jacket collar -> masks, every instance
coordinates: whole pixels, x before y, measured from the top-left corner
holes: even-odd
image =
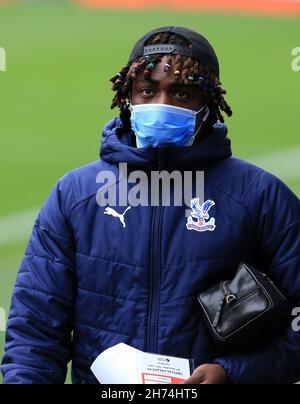
[[[121,118],[114,118],[105,125],[103,129],[100,153],[101,159],[112,164],[127,163],[129,166],[142,169],[179,169],[197,167],[197,169],[203,169],[223,159],[228,158],[232,155],[231,146],[231,141],[227,136],[228,130],[226,125],[218,122],[212,127],[206,129],[204,133],[200,134],[201,137],[198,143],[188,147],[179,147],[169,146],[138,148],[134,146],[132,141],[134,134],[131,130],[125,129]]]

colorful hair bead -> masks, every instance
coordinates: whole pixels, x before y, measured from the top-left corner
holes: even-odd
[[[204,79],[204,77],[200,76],[199,75],[198,80],[203,81]]]
[[[166,63],[164,66],[164,72],[170,71],[169,70],[171,66],[169,65],[171,64]]]
[[[154,68],[155,64],[154,66],[154,63],[150,63],[145,67],[148,68]]]
[[[180,75],[180,70],[175,70],[174,73],[176,75]]]
[[[188,76],[188,80],[191,81],[195,80],[194,79],[194,77],[192,76]]]

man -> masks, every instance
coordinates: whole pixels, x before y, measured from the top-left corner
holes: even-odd
[[[224,98],[225,91],[219,80],[219,64],[214,51],[206,39],[196,32],[180,27],[163,27],[146,34],[136,44],[125,67],[112,79],[115,96],[111,105],[120,107],[120,115],[105,126],[102,137],[101,160],[68,173],[57,183],[37,218],[15,286],[7,331],[6,351],[2,366],[5,383],[64,383],[68,361],[72,360],[73,383],[96,383],[90,367],[94,359],[105,349],[122,342],[144,351],[195,359],[196,371],[186,383],[220,384],[225,383],[292,383],[300,379],[300,336],[289,325],[253,351],[234,355],[220,356],[208,334],[195,296],[221,281],[233,277],[240,262],[247,262],[266,272],[295,306],[300,306],[300,201],[281,181],[266,172],[244,161],[233,158],[222,111],[229,116],[233,113]],[[177,171],[181,174],[203,170],[205,175],[205,198],[201,201],[195,190],[195,177],[191,185],[192,198],[204,212],[201,220],[197,221],[186,205],[163,204],[161,196],[157,205],[120,203],[134,188],[131,182],[124,189],[124,183],[137,169],[142,179],[149,179],[154,171]],[[153,196],[151,186],[145,182],[143,190],[150,192],[146,200]],[[116,193],[110,174],[114,175],[120,187]],[[171,193],[172,202],[176,193],[173,186]],[[119,164],[126,164],[127,171]],[[104,200],[111,202],[105,207]]]

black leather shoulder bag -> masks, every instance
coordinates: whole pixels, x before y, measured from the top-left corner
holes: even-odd
[[[226,354],[245,351],[253,348],[261,344],[279,330],[290,317],[291,313],[291,306],[283,294],[267,276],[250,265],[241,263],[233,280],[229,281],[224,281],[205,292],[198,295],[198,300],[200,304],[208,327],[211,335],[220,353]]]

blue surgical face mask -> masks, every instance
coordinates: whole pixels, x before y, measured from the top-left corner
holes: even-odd
[[[150,145],[154,147],[162,145],[189,146],[193,144],[196,135],[195,131],[197,115],[206,108],[202,121],[206,120],[209,113],[208,107],[204,106],[198,111],[195,111],[188,109],[167,104],[160,104],[150,103],[148,104],[144,104],[130,105],[131,117],[131,126],[136,135],[137,147],[140,148]]]

